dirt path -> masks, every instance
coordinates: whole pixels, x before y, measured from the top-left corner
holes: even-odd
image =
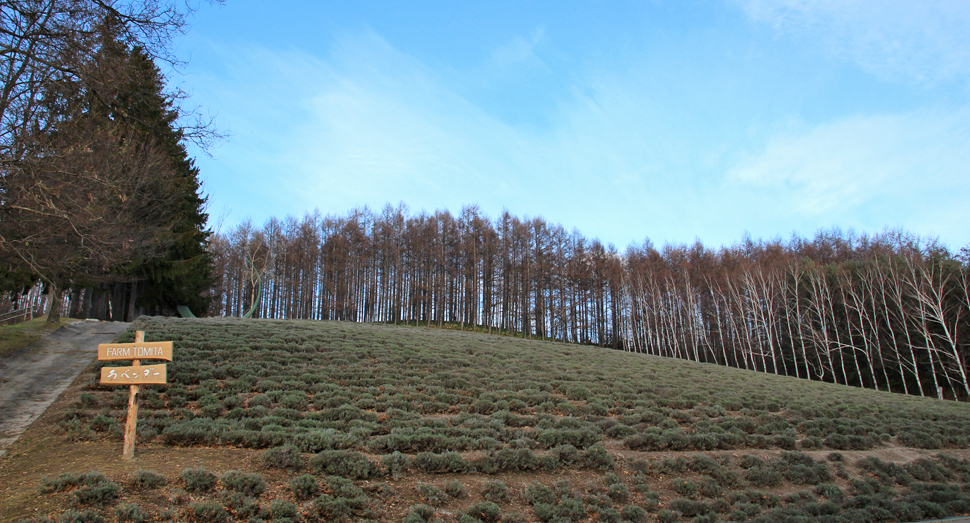
[[[96,357],[98,344],[111,342],[130,325],[130,323],[90,321],[81,321],[65,325],[44,338],[37,344],[0,356],[0,457],[4,454],[10,446],[26,429],[74,380]]]

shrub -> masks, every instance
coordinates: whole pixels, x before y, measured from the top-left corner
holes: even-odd
[[[494,474],[500,472],[502,469],[499,461],[493,453],[474,460],[471,465],[475,471],[481,474]]]
[[[587,468],[599,470],[610,469],[614,468],[614,462],[605,447],[600,444],[596,444],[588,448],[583,454],[583,463]]]
[[[919,430],[901,431],[896,437],[897,441],[903,445],[917,448],[930,449],[938,449],[943,447],[944,443],[942,439],[933,434]]]
[[[74,442],[94,440],[98,435],[79,419],[75,418],[60,423],[60,425],[65,431],[70,441]]]
[[[272,405],[272,402],[269,397],[264,394],[257,394],[248,400],[247,407],[251,408],[257,406],[268,407]]]
[[[791,504],[802,504],[806,502],[812,501],[816,498],[811,492],[807,491],[799,491],[788,494],[784,498],[784,502]]]
[[[926,482],[942,482],[951,479],[951,473],[945,468],[935,461],[925,458],[921,458],[902,466],[915,480]]]
[[[322,474],[346,477],[354,479],[370,479],[382,474],[379,466],[371,462],[363,455],[355,451],[332,450],[320,452],[309,461],[310,468]]]
[[[621,482],[618,476],[613,472],[607,472],[603,477],[603,484],[607,486],[613,485]]]
[[[72,497],[75,503],[82,505],[86,504],[103,505],[115,500],[119,496],[120,490],[118,485],[109,481],[109,482],[93,485],[85,485],[79,488],[72,493]]]
[[[555,491],[549,487],[536,482],[530,482],[525,489],[525,498],[528,503],[532,505],[541,504],[546,504],[553,505],[558,501],[558,497]]]
[[[179,489],[175,489],[169,497],[171,503],[176,506],[181,506],[185,505],[191,501],[191,497],[185,490]]]
[[[796,448],[796,442],[795,438],[784,434],[772,436],[772,441],[773,445],[779,448],[787,450],[792,450]]]
[[[619,523],[622,518],[620,511],[614,508],[610,507],[606,507],[599,510],[597,516],[597,520],[606,523]]]
[[[99,514],[90,510],[81,510],[83,511],[67,510],[59,519],[59,523],[105,523],[105,519]]]
[[[230,513],[218,503],[210,500],[193,502],[188,506],[188,513],[190,518],[198,523],[224,523],[228,522]]]
[[[659,433],[647,432],[642,432],[625,437],[623,441],[625,446],[632,450],[658,450],[664,447]]]
[[[585,504],[581,500],[569,497],[565,497],[560,500],[559,504],[554,507],[553,517],[569,521],[574,521],[579,520],[585,517],[587,510]]]
[[[433,508],[427,505],[420,504],[409,506],[409,512],[404,521],[404,523],[425,523],[429,521],[433,518],[435,512]]]
[[[620,483],[614,483],[609,485],[607,494],[612,501],[620,503],[625,502],[629,499],[629,490],[624,484]]]
[[[691,435],[689,436],[687,446],[699,450],[712,450],[718,448],[720,441],[717,434],[705,433]]]
[[[104,415],[96,415],[89,423],[89,427],[96,432],[106,432],[119,430],[117,421]]]
[[[254,473],[239,472],[234,470],[226,473],[220,479],[221,484],[227,489],[239,492],[252,497],[257,498],[264,493],[267,487],[267,483],[261,475]]]
[[[227,426],[215,423],[213,420],[206,418],[197,418],[195,419],[172,423],[163,430],[161,435],[163,442],[169,445],[180,446],[211,444],[217,443],[222,435],[226,432]]]
[[[454,498],[458,499],[463,498],[466,494],[466,490],[464,486],[460,481],[456,480],[448,480],[444,485],[444,492],[448,495]]]
[[[337,431],[333,429],[324,429],[322,430],[312,430],[308,432],[295,435],[293,439],[295,444],[304,452],[316,453],[325,450],[331,450],[342,446],[339,441],[339,435]]]
[[[759,504],[746,502],[735,503],[734,508],[730,514],[730,520],[745,521],[761,513],[763,509]]]
[[[541,431],[536,438],[538,445],[542,448],[551,448],[562,445],[571,445],[581,449],[584,449],[594,444],[600,440],[600,436],[591,430],[585,429],[570,430],[550,429]]]
[[[784,452],[780,460],[776,466],[781,469],[786,479],[792,483],[814,485],[831,479],[831,475],[827,466],[824,462],[815,462],[813,458],[801,452]]]
[[[489,501],[498,502],[504,502],[509,500],[509,488],[501,481],[489,481],[485,483],[482,494],[483,498]]]
[[[305,393],[286,393],[281,397],[280,402],[281,406],[285,408],[299,410],[305,410],[308,404],[308,399]]]
[[[40,492],[45,494],[63,491],[67,489],[83,485],[90,486],[96,486],[110,483],[110,480],[100,472],[90,472],[82,474],[68,473],[63,473],[55,478],[43,477],[41,481]]]
[[[414,466],[423,472],[432,473],[460,473],[467,472],[470,468],[469,464],[456,452],[448,452],[441,454],[436,454],[428,452],[421,452],[414,459]]]
[[[819,437],[813,436],[809,436],[804,438],[798,442],[798,447],[807,450],[817,449],[822,447],[823,443]]]
[[[660,444],[661,448],[669,448],[673,450],[683,450],[688,447],[689,441],[688,434],[680,428],[672,428],[664,431],[660,436]]]
[[[260,505],[255,499],[241,492],[227,490],[219,493],[218,497],[222,502],[224,506],[228,509],[239,519],[257,515],[260,510]]]
[[[692,480],[681,478],[676,478],[671,481],[671,488],[676,492],[682,496],[689,498],[696,496],[699,490],[698,485]]]
[[[623,439],[633,435],[637,433],[636,429],[627,425],[619,424],[606,429],[606,435],[611,438],[616,439]]]
[[[268,508],[269,513],[274,520],[277,520],[283,518],[289,518],[293,519],[297,518],[299,514],[297,506],[291,502],[283,500],[273,500],[270,504]]]
[[[138,506],[134,504],[126,503],[118,506],[115,511],[118,523],[142,523],[148,520],[149,516]]]
[[[286,445],[278,447],[272,448],[261,452],[260,459],[265,467],[296,471],[301,470],[304,464],[304,459],[299,448],[293,445]]]
[[[286,435],[283,428],[277,426],[267,425],[261,430],[234,430],[227,433],[224,437],[226,442],[248,448],[256,449],[274,447],[283,445],[286,439]]]
[[[210,491],[215,486],[217,479],[216,475],[201,468],[184,469],[180,475],[183,481],[186,491],[193,492],[198,492],[202,493]]]
[[[420,498],[426,503],[433,506],[438,506],[445,502],[445,497],[446,495],[442,489],[433,484],[427,483],[418,483],[415,488]]]
[[[537,503],[532,505],[532,508],[536,516],[539,521],[546,522],[552,519],[555,513],[555,505],[548,503]]]
[[[720,483],[713,478],[703,475],[698,483],[698,491],[701,497],[714,498],[719,497],[722,493],[723,489]]]
[[[199,413],[201,417],[210,418],[217,418],[224,414],[225,410],[223,404],[220,402],[213,403],[207,404],[201,407]]]
[[[571,482],[564,478],[555,481],[553,485],[556,493],[560,496],[573,496],[572,486]]]
[[[289,489],[293,492],[295,497],[299,500],[306,500],[315,497],[319,492],[319,487],[315,476],[308,474],[303,475],[292,478],[289,482]]]
[[[750,468],[744,472],[744,478],[754,485],[763,487],[778,486],[782,481],[782,476],[778,471],[771,467],[765,466],[757,466]]]
[[[398,451],[393,452],[393,453],[383,456],[380,461],[381,465],[386,471],[390,475],[394,478],[398,478],[402,476],[404,472],[410,464],[410,458]]]
[[[683,499],[676,499],[669,502],[669,507],[673,510],[685,516],[691,517],[708,513],[710,511],[710,507],[702,501]]]
[[[855,465],[862,470],[872,474],[882,482],[888,485],[895,483],[902,485],[908,485],[912,482],[912,478],[908,472],[901,466],[897,464],[884,462],[878,458],[871,456],[860,459]]]
[[[815,486],[814,491],[816,494],[829,499],[836,500],[841,500],[845,495],[839,486],[829,483],[823,483]]]
[[[327,490],[336,497],[352,498],[365,497],[364,491],[351,480],[337,476],[326,476]]]
[[[640,523],[646,521],[647,517],[647,511],[640,507],[633,505],[624,505],[621,510],[621,516],[623,520],[633,523]]]
[[[328,521],[340,520],[356,514],[361,514],[367,512],[368,500],[365,496],[347,497],[339,497],[323,494],[314,500],[313,505],[318,515]]]
[[[501,519],[501,511],[499,506],[493,502],[489,501],[485,501],[470,506],[464,513],[485,523],[498,523]]]

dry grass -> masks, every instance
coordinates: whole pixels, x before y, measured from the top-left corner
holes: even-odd
[[[27,347],[37,342],[44,336],[52,332],[67,323],[78,321],[70,318],[62,318],[60,324],[47,324],[46,317],[42,317],[12,325],[0,326],[0,356],[19,349]]]

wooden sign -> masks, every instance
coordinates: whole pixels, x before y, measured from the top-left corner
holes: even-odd
[[[154,359],[172,361],[173,349],[173,342],[169,341],[162,342],[148,342],[116,344],[98,344],[98,361],[104,361],[131,360]]]
[[[165,364],[147,365],[140,365],[140,359],[157,359],[172,361],[173,345],[171,341],[159,342],[144,342],[144,331],[136,331],[135,343],[115,344],[98,344],[98,361],[132,360],[132,365],[125,367],[105,367],[101,369],[101,384],[112,385],[129,385],[130,389],[122,459],[133,460],[137,421],[139,384],[167,384],[167,369]]]
[[[158,384],[166,384],[167,374],[166,364],[157,364],[159,365],[112,367],[103,367],[101,370],[101,384],[110,385],[135,385]]]

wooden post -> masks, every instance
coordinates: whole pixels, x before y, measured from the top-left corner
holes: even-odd
[[[137,418],[138,408],[138,400],[137,396],[139,391],[139,385],[131,385],[128,403],[127,417],[124,435],[123,460],[132,460],[134,457],[134,450],[136,435]],[[135,343],[139,343],[144,342],[145,331],[136,331],[135,339]],[[138,366],[140,361],[136,359],[132,361],[132,366]]]

